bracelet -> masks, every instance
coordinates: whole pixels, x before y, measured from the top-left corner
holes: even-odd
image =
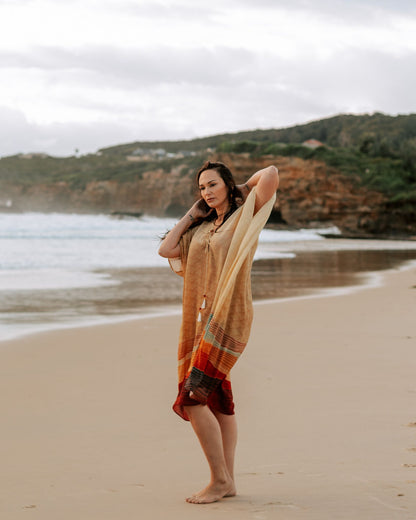
[[[245,188],[246,186],[247,191],[249,191],[250,193],[251,188],[249,187],[247,183],[244,183]]]

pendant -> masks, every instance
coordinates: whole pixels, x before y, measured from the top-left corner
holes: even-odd
[[[198,316],[197,322],[201,322],[201,314],[199,311]]]

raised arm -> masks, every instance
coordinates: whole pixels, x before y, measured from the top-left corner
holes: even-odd
[[[176,258],[180,256],[180,247],[179,243],[182,236],[195,221],[206,216],[210,213],[205,210],[201,199],[195,203],[175,226],[172,230],[170,230],[160,245],[158,252],[159,255],[165,258]]]
[[[278,188],[279,182],[278,170],[273,164],[253,174],[244,185],[239,185],[238,187],[243,194],[243,195],[247,196],[249,191],[256,185],[256,192],[255,213],[268,201],[269,201]]]

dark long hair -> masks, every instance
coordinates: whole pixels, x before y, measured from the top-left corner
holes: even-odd
[[[207,170],[214,170],[218,172],[228,189],[228,196],[230,204],[230,209],[224,216],[223,223],[230,217],[235,210],[242,205],[244,200],[241,192],[237,187],[230,169],[224,164],[220,162],[214,162],[206,161],[201,168],[197,171],[196,182],[197,187],[199,190],[199,179],[202,173]],[[203,221],[212,221],[218,217],[216,210],[214,209],[206,218],[199,219],[191,224],[188,229],[190,229],[200,225]],[[202,203],[207,212],[211,209],[203,199]],[[169,229],[164,235],[160,236],[160,239],[163,240],[169,232]]]
[[[224,164],[220,162],[214,162],[206,161],[197,173],[196,180],[198,188],[199,186],[199,180],[202,173],[208,170],[216,170],[228,188],[228,198],[230,205],[230,210],[224,215],[223,224],[243,202],[243,197],[236,185],[232,174],[229,168]],[[208,216],[195,223],[195,225],[199,225],[204,221],[211,221],[217,218],[217,213],[215,209]],[[205,201],[203,201],[207,211],[211,209]]]

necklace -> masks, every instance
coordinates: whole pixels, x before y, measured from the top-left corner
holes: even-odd
[[[217,217],[214,221],[214,226],[218,227],[222,225],[224,221],[223,220],[218,224],[216,224],[217,219],[224,216],[227,212],[228,211],[226,211],[221,214],[218,214],[217,212]]]

